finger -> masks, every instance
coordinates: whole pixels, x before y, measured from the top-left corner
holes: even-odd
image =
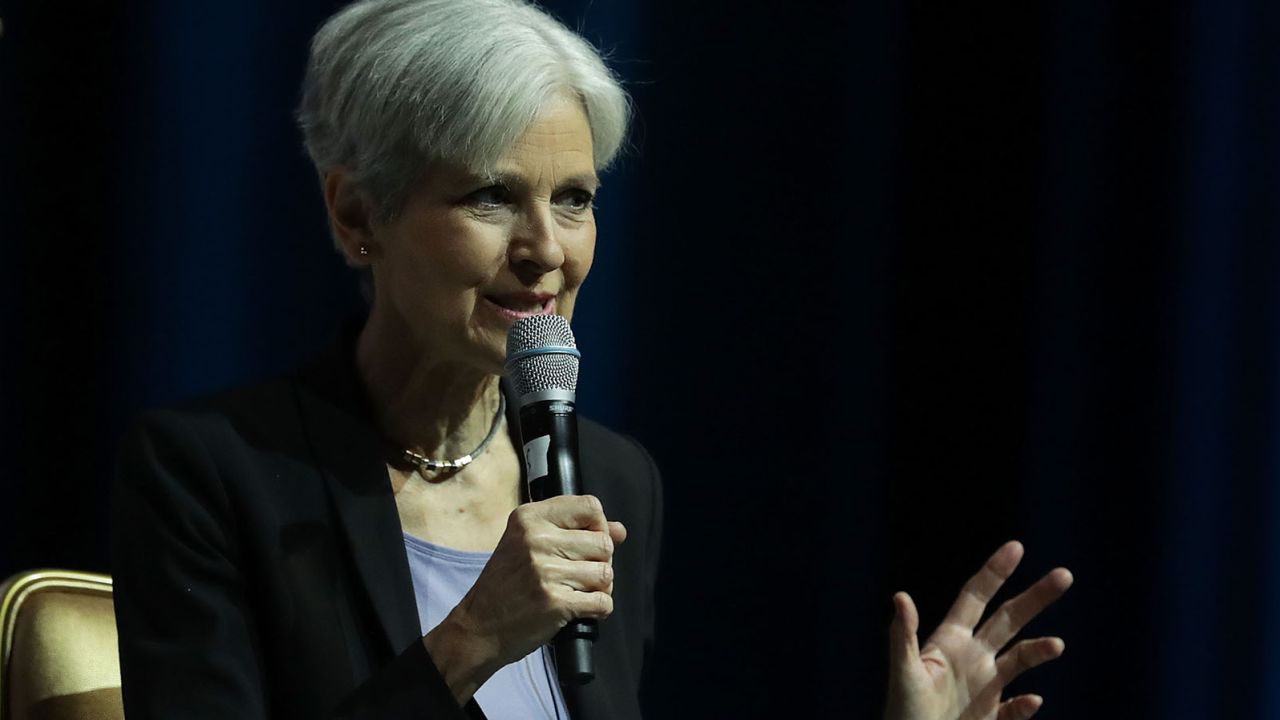
[[[613,556],[615,548],[614,541],[610,533],[587,530],[567,530],[556,528],[544,532],[536,533],[532,542],[547,553],[569,560],[580,561],[584,560],[601,561],[609,561]]]
[[[583,529],[607,531],[608,525],[601,502],[595,496],[589,495],[574,496],[568,495],[549,498],[545,500],[520,506],[516,511],[530,513],[559,527],[567,529]]]
[[[918,612],[911,597],[905,592],[898,592],[893,596],[894,616],[890,629],[890,651],[891,667],[898,668],[911,665],[919,660],[918,631]]]
[[[1043,703],[1043,698],[1035,694],[1019,695],[1004,702],[999,706],[997,720],[1026,720],[1034,715],[1039,710]]]
[[[987,605],[1012,573],[1022,558],[1024,551],[1023,546],[1017,541],[1010,541],[999,548],[987,561],[984,565],[965,585],[946,616],[943,622],[962,626],[971,631],[981,619]]]
[[[626,528],[621,522],[615,521],[608,521],[609,533],[615,545],[622,544],[626,540],[628,533]]]
[[[1061,656],[1065,649],[1065,644],[1059,637],[1047,637],[1019,641],[996,659],[996,669],[1002,685],[1007,685],[1025,671]]]
[[[589,619],[605,619],[612,613],[614,606],[613,599],[610,594],[602,592],[588,592],[572,591],[566,589],[565,606],[569,613],[570,618]]]
[[[615,571],[609,562],[583,562],[561,562],[549,565],[545,571],[547,579],[581,592],[604,592],[611,594]]]
[[[984,623],[974,636],[995,650],[1007,644],[1029,622],[1046,607],[1058,599],[1072,585],[1073,575],[1064,568],[1056,568],[1047,574],[1029,588],[1015,597],[1007,601]]]

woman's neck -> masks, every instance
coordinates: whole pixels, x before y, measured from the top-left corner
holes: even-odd
[[[459,362],[433,358],[427,349],[414,346],[408,328],[372,313],[357,341],[356,356],[357,371],[370,397],[378,425],[393,443],[433,459],[452,460],[472,452],[488,434],[499,406],[500,386],[498,376]]]

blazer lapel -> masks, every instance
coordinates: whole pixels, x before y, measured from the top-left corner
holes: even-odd
[[[392,655],[396,654],[422,633],[400,523],[385,464],[384,451],[354,369],[354,338],[349,327],[335,347],[302,372],[297,382],[300,410],[314,453],[330,493],[355,566]]]

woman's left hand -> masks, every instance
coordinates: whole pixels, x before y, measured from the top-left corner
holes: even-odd
[[[1068,589],[1074,579],[1066,568],[1054,569],[1025,591],[1001,605],[994,614],[978,627],[987,604],[1019,564],[1025,550],[1016,540],[1002,546],[966,584],[943,621],[921,648],[917,639],[919,619],[915,604],[904,591],[894,595],[895,614],[890,633],[890,673],[885,720],[1023,720],[1034,715],[1044,701],[1037,695],[1022,695],[1002,701],[1003,689],[1022,672],[1062,655],[1065,643],[1058,637],[1045,637],[1021,641],[1000,652],[1027,623]]]

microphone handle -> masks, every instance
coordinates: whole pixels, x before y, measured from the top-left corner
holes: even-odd
[[[574,403],[566,399],[553,399],[533,402],[520,408],[520,425],[531,501],[539,501],[556,496],[582,494],[578,466],[578,436]],[[574,619],[558,632],[552,645],[558,675],[562,685],[583,685],[594,679],[593,643],[598,633],[597,622],[591,619]]]

